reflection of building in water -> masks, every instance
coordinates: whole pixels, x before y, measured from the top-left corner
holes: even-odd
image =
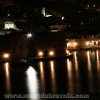
[[[44,64],[41,60],[41,62],[39,62],[40,76],[40,81],[41,83],[40,82],[41,88],[41,92],[45,92],[45,82],[44,69]]]
[[[39,98],[39,93],[38,88],[39,90],[38,85],[38,83],[37,74],[33,67],[29,66],[28,70],[26,71],[27,77],[27,81],[28,93],[30,97],[29,100],[39,100],[39,99],[38,96]]]
[[[4,65],[6,77],[6,86],[7,94],[10,94],[11,93],[11,89],[10,76],[10,66],[8,62],[7,61]]]
[[[74,88],[73,78],[72,67],[72,63],[68,58],[67,61],[67,66],[68,78],[68,91],[69,93],[73,93],[74,91],[72,90],[74,90],[73,86]]]
[[[55,74],[54,61],[50,61],[50,65],[51,73],[51,82],[52,88],[51,86],[52,90],[52,93],[56,93],[56,85]]]

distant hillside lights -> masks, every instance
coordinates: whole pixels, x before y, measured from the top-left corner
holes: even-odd
[[[7,21],[4,23],[4,29],[17,29],[16,25],[13,23],[15,22]]]
[[[41,13],[42,13],[44,17],[51,17],[52,15],[46,13],[45,7],[43,7],[41,11]]]

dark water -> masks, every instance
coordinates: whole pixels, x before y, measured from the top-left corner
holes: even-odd
[[[76,95],[79,94],[86,95],[90,98],[94,100],[97,100],[95,99],[99,98],[100,92],[100,50],[95,50],[93,51],[75,51],[73,52],[74,56],[73,59],[62,59],[54,61],[53,60],[49,61],[39,61],[31,63],[31,66],[27,66],[12,64],[7,62],[3,63],[0,64],[0,100],[3,100],[4,96],[7,100],[7,94],[10,94],[9,100],[16,98],[21,97],[26,98],[26,100],[42,100],[38,98],[41,94],[42,96],[40,97],[44,100],[46,99],[48,100],[48,97],[53,96],[55,95],[53,94],[62,95],[60,94],[67,95],[71,95],[71,97]],[[54,98],[51,99],[54,100],[59,99],[56,97]],[[29,95],[35,98],[28,98]],[[47,95],[47,97],[45,96],[43,95]],[[68,98],[65,99],[68,100]]]

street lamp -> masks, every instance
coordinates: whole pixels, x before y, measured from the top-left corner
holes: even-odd
[[[49,56],[54,56],[54,51],[52,50],[53,51],[49,51]]]
[[[42,57],[44,55],[42,51],[39,51],[38,54],[39,57]]]
[[[4,53],[3,56],[4,59],[8,59],[10,56],[10,54],[8,53]]]
[[[27,35],[26,33],[27,38],[31,38],[32,37],[32,33],[28,33]]]

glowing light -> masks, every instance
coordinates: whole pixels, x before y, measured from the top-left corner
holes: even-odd
[[[100,66],[99,57],[99,53],[97,49],[96,53],[97,61],[97,68],[99,71]]]
[[[8,15],[9,16],[10,16],[9,12]]]
[[[89,44],[88,40],[86,43],[87,47]]]
[[[75,46],[76,48],[77,44],[76,41],[75,43],[74,41],[73,46]]]
[[[91,64],[90,53],[91,52],[87,51],[87,59],[88,63],[87,61],[88,65],[88,70],[91,71]]]
[[[46,14],[46,17],[51,17],[53,15]]]
[[[40,78],[41,82],[40,80],[41,85],[40,83],[41,87],[41,89],[44,93],[45,89],[45,75],[44,71],[45,73],[44,68],[44,64],[41,60],[39,63],[40,74]]]
[[[96,41],[96,45],[98,45],[98,41]]]
[[[33,66],[29,66],[28,70],[25,72],[29,75],[27,76],[30,76],[31,79],[31,75],[33,77],[32,75],[36,75],[37,74],[36,71],[31,67]]]
[[[51,30],[51,32],[58,32],[60,30],[56,29],[55,30]]]
[[[68,58],[67,60],[67,64],[68,72],[71,72],[72,70],[72,64],[70,60]]]
[[[43,52],[41,51],[39,51],[38,54],[38,56],[41,56],[39,57],[43,56]]]
[[[10,72],[9,67],[10,67],[8,62],[7,61],[4,65],[6,77],[6,85],[7,93],[10,94],[11,90],[10,77]]]
[[[90,55],[90,51],[87,51],[87,58],[88,70],[88,80],[89,78],[88,82],[90,82],[89,89],[89,90],[92,94],[93,90],[94,92],[93,87],[93,82],[92,69],[91,60]]]
[[[37,73],[33,67],[31,66],[30,65],[27,71],[26,70],[27,80],[27,84],[29,95],[30,96],[29,100],[34,100],[32,99],[36,100],[39,100],[38,96],[39,96],[38,88],[38,84]]]
[[[7,79],[9,76],[9,63],[7,61],[5,64],[6,74]]]
[[[68,42],[67,45],[69,47],[75,48],[78,44],[77,42],[71,41],[72,42]]]
[[[46,16],[45,7],[43,7],[41,12],[44,16],[45,17]]]
[[[76,72],[78,69],[78,61],[77,56],[77,52],[74,52],[74,54],[75,66]]]
[[[87,7],[90,7],[90,5],[87,5]]]
[[[67,42],[67,46],[70,46],[71,45],[70,41],[68,44]]]
[[[71,53],[70,54],[69,50],[66,49],[66,54],[70,55]]]
[[[51,73],[51,78],[52,82],[51,80],[52,88],[52,92],[55,93],[56,91],[56,86],[55,73],[55,67],[54,69],[55,65],[54,67],[54,61],[50,61],[50,65]]]
[[[94,8],[96,5],[93,5]]]
[[[50,56],[54,56],[54,51],[50,51],[49,54]]]
[[[32,33],[28,33],[27,36],[27,38],[31,38],[32,37]]]
[[[8,53],[4,53],[3,56],[4,59],[8,59],[10,56],[10,54]]]
[[[64,20],[64,16],[62,16],[62,20]]]
[[[39,63],[40,69],[40,73],[42,82],[44,82],[44,65],[42,61],[40,62]]]
[[[68,83],[68,92],[72,92],[73,90],[72,86],[73,87],[74,86],[73,82],[73,78],[72,67],[72,63],[68,58],[66,64],[67,62],[67,71]]]
[[[15,22],[5,22],[5,24],[4,28],[7,29],[17,29],[14,23]]]
[[[43,62],[40,62],[40,70],[42,74],[44,73],[43,66]]]

